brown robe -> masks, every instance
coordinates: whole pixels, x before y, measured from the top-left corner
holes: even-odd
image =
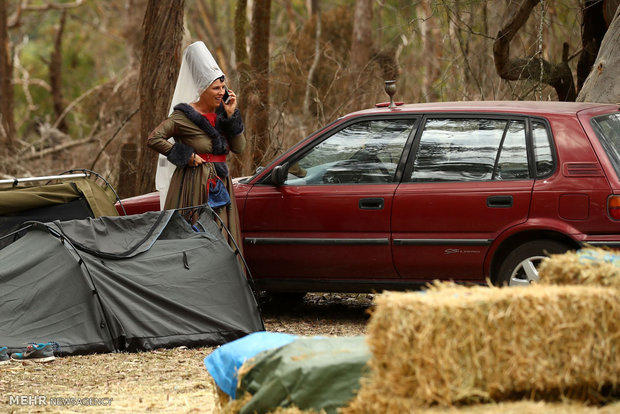
[[[188,118],[185,113],[176,109],[171,115],[152,131],[147,140],[147,145],[161,154],[168,156],[174,145],[167,140],[173,137],[176,143],[180,143],[190,147],[198,154],[213,153],[214,144],[213,138]],[[177,161],[177,167],[172,176],[164,207],[168,209],[172,209],[204,205],[208,200],[207,184],[209,179],[213,178],[217,175],[214,163],[206,162],[196,167],[187,165],[179,166]],[[215,210],[237,242],[238,248],[242,248],[240,227],[237,207],[231,177],[221,177],[230,195],[231,201],[230,205]],[[246,142],[243,134],[228,136],[219,127],[217,132],[226,137],[230,151],[237,153],[241,153],[245,147]],[[228,238],[227,232],[222,231],[233,249],[236,248]],[[217,116],[225,118],[227,114],[220,110]],[[242,122],[237,110],[232,117],[239,117],[238,122]],[[221,123],[216,123],[217,128]]]

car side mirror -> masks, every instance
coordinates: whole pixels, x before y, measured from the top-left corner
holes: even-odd
[[[283,184],[286,180],[288,172],[288,163],[286,163],[282,165],[278,165],[273,168],[271,172],[271,181],[273,185],[279,186]]]

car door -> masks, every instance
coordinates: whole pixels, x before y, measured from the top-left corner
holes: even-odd
[[[334,128],[292,154],[281,164],[288,166],[288,177],[282,185],[276,186],[269,182],[255,185],[249,190],[244,209],[244,252],[255,280],[294,281],[298,279],[320,281],[344,281],[352,279],[397,278],[392,261],[390,241],[390,217],[394,192],[396,188],[395,176],[406,143],[416,122],[415,118],[392,117],[356,119]]]
[[[428,116],[423,121],[400,185],[395,194],[392,224],[393,252],[396,269],[402,278],[418,280],[451,279],[482,281],[484,259],[493,239],[502,231],[527,219],[533,185],[528,160],[527,142],[528,124],[526,119],[510,119],[488,116]]]

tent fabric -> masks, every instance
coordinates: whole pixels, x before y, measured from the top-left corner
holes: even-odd
[[[92,179],[84,178],[75,178],[62,183],[31,187],[13,187],[0,190],[0,216],[58,204],[64,204],[81,197],[86,199],[94,216],[114,216],[118,214],[114,206],[115,196],[109,187],[102,187]]]
[[[234,252],[229,248],[211,215],[213,211],[206,209],[199,221],[200,232],[196,232],[176,211],[150,212],[141,215],[39,223],[29,228],[24,236],[0,251],[0,342],[12,352],[20,351],[27,343],[53,341],[61,344],[61,354],[146,350],[162,347],[219,345],[264,329],[258,306]]]
[[[99,326],[105,321],[101,308],[93,298],[93,288],[84,277],[83,270],[70,253],[55,237],[46,232],[28,232],[24,237],[0,251],[0,344],[8,345],[12,352],[20,352],[27,342],[46,342],[57,339],[63,344],[62,351],[69,354],[91,352],[112,352],[115,348],[109,334]]]
[[[221,346],[205,357],[204,362],[205,367],[214,380],[217,386],[224,392],[234,399],[236,395],[236,389],[238,381],[238,371],[245,362],[261,352],[283,346],[299,338],[295,335],[277,332],[256,332],[242,338]]]
[[[263,352],[244,364],[236,393],[237,399],[242,399],[248,392],[251,396],[250,400],[239,410],[239,414],[262,413],[274,411],[279,407],[295,406],[303,410],[323,410],[327,413],[337,413],[338,408],[344,407],[356,394],[360,387],[360,379],[368,371],[367,364],[371,354],[362,335],[353,337],[299,338],[284,346]]]
[[[62,220],[83,219],[89,217],[112,216],[119,215],[114,207],[115,197],[114,191],[109,186],[103,187],[91,179],[83,178],[74,178],[59,184],[53,184],[31,187],[12,187],[0,189],[0,249],[6,246],[11,242],[10,237],[4,238],[3,237],[16,231],[23,227],[24,223],[31,221],[49,222],[55,220]]]

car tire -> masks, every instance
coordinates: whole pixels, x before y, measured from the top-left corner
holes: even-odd
[[[514,249],[511,253],[506,256],[499,269],[498,276],[495,283],[500,286],[523,286],[528,285],[539,280],[538,273],[536,268],[540,261],[552,254],[562,254],[569,250],[569,247],[560,242],[552,240],[535,240],[523,244]]]

